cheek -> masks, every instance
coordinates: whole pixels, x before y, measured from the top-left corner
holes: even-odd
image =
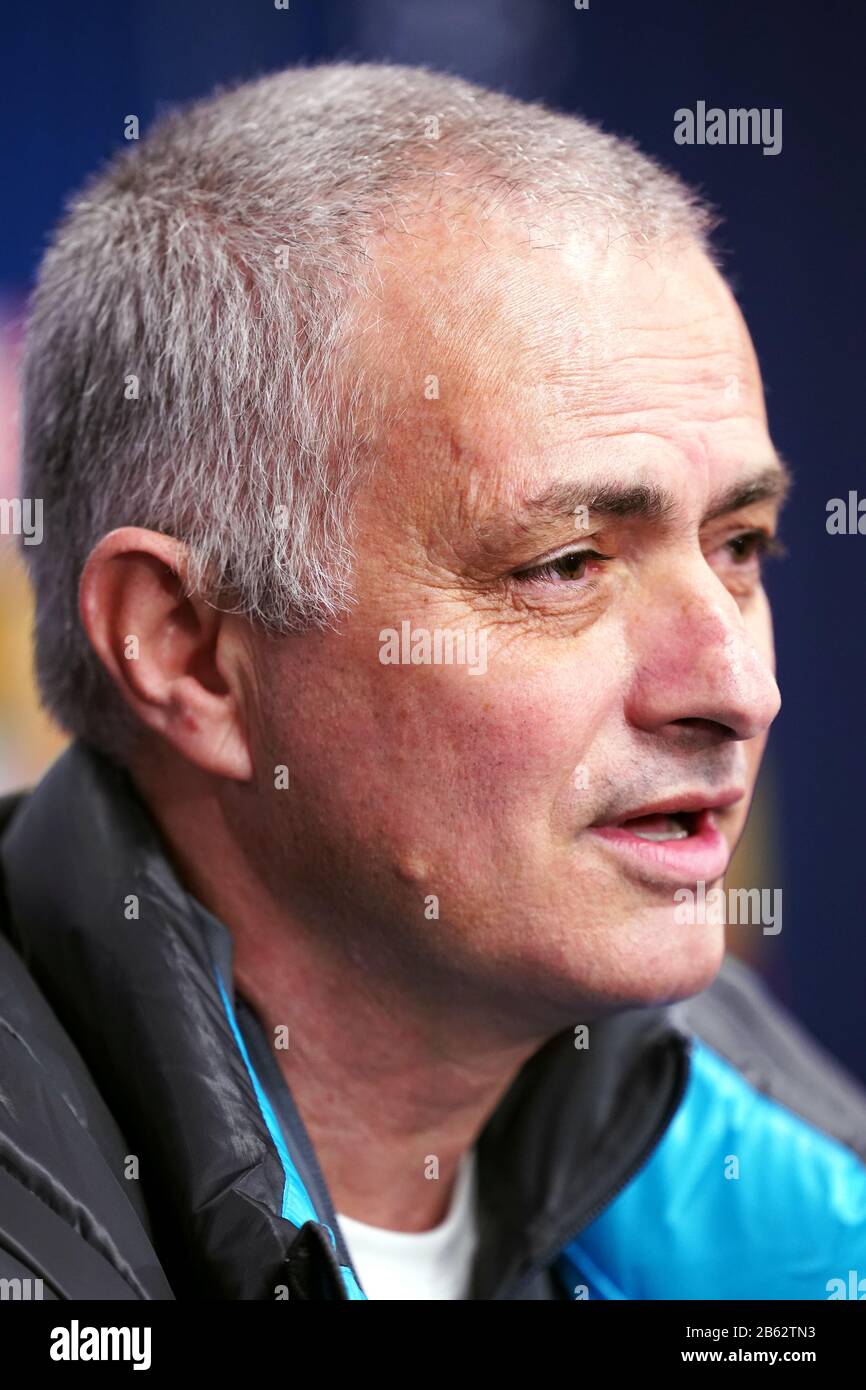
[[[606,727],[620,691],[619,671],[608,652],[575,652],[573,642],[556,646],[541,641],[526,650],[530,657],[510,651],[499,661],[492,655],[486,674],[474,677],[439,671],[436,694],[431,696],[427,754],[434,762],[442,757],[455,761],[453,779],[461,785],[463,798],[471,801],[483,816],[494,805],[504,814],[516,809],[525,821],[549,817],[552,803],[559,801],[583,771],[586,777],[602,728]]]

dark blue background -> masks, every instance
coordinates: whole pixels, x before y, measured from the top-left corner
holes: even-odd
[[[583,113],[637,140],[701,187],[726,215],[721,237],[762,365],[774,439],[799,479],[784,531],[791,556],[768,578],[776,613],[783,709],[770,740],[780,814],[785,928],[761,962],[772,983],[817,1037],[866,1080],[863,1011],[866,953],[862,871],[866,863],[862,806],[866,767],[862,723],[865,536],[827,536],[826,500],[866,486],[863,461],[864,155],[863,11],[853,3],[759,0],[592,0],[588,11],[577,12],[568,0],[294,0],[286,13],[265,0],[127,0],[75,6],[42,1],[5,20],[0,177],[6,209],[0,244],[0,290],[29,285],[44,239],[68,192],[119,143],[126,114],[139,114],[143,131],[161,106],[289,63],[328,56],[421,62]],[[673,144],[673,111],[702,99],[709,105],[783,108],[783,150],[774,158],[757,147],[681,147]]]

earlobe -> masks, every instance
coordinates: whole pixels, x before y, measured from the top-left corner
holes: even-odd
[[[79,589],[79,614],[90,641],[122,697],[140,721],[198,767],[215,776],[244,781],[252,779],[252,761],[247,742],[242,673],[243,646],[227,628],[238,620],[215,609],[201,595],[187,595],[183,583],[186,567],[186,546],[172,538],[143,528],[127,527],[112,531],[97,543],[84,566]]]

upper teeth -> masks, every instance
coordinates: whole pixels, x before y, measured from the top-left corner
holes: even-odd
[[[633,831],[634,836],[645,840],[655,842],[688,838],[690,832],[677,817],[670,816],[668,828],[661,830],[653,830]]]
[[[637,831],[633,832],[637,838],[641,838],[645,840],[658,842],[676,839],[687,838],[689,833],[684,827],[677,827],[668,831],[651,832],[645,831]]]

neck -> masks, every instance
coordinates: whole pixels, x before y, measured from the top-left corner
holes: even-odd
[[[531,1049],[480,1051],[467,1040],[456,1012],[441,1010],[435,1019],[390,988],[390,984],[358,960],[335,959],[330,952],[312,950],[307,939],[283,928],[273,933],[257,924],[255,932],[234,931],[237,987],[256,1010],[269,1038],[282,1024],[288,1028],[288,1047],[275,1055],[312,1139],[337,1210],[362,1222],[396,1230],[423,1231],[439,1223],[447,1211],[459,1158],[472,1144]]]
[[[235,987],[255,1010],[270,1040],[288,1031],[288,1046],[274,1049],[276,1058],[313,1143],[336,1209],[362,1222],[394,1230],[425,1231],[440,1223],[448,1210],[460,1157],[470,1148],[524,1061],[538,1048],[543,1037],[503,1037],[467,998],[458,978],[448,984],[421,959],[408,963],[376,932],[359,933],[357,922],[347,920],[339,930],[323,931],[277,902],[239,853],[216,800],[204,787],[169,797],[148,795],[144,773],[135,776],[186,886],[232,933]]]

